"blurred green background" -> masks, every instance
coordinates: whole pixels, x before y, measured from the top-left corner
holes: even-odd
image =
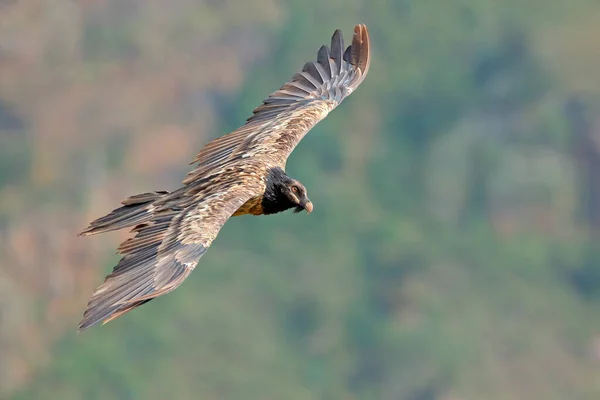
[[[0,399],[37,399],[349,399],[419,400],[600,399],[600,158],[600,2],[589,0],[301,0],[169,0],[0,1]],[[240,126],[264,97],[287,81],[341,27],[348,43],[356,23],[366,23],[371,32],[373,57],[370,74],[360,88],[307,136],[288,161],[288,173],[307,185],[315,213],[232,218],[198,267],[180,289],[102,327],[77,334],[75,329],[90,295],[116,263],[115,249],[127,231],[83,239],[75,236],[91,220],[113,209],[121,199],[138,192],[177,188],[202,144]]]

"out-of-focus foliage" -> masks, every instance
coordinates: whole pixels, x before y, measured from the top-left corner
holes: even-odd
[[[0,397],[16,399],[416,399],[598,399],[600,393],[600,255],[597,242],[600,229],[600,61],[597,46],[600,6],[596,1],[386,0],[274,1],[149,0],[31,1],[0,2],[0,390]],[[288,161],[288,173],[304,182],[315,205],[314,214],[232,218],[191,277],[178,290],[100,328],[76,335],[75,328],[89,295],[115,263],[114,248],[127,232],[86,239],[74,237],[90,220],[112,210],[123,197],[143,191],[175,188],[187,170],[187,163],[205,142],[239,126],[262,98],[288,80],[339,27],[349,40],[354,23],[369,25],[374,53],[370,74],[358,91],[307,136]]]

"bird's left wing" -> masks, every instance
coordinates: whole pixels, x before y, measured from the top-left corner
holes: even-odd
[[[159,296],[174,290],[187,278],[231,215],[247,200],[257,195],[262,189],[259,181],[250,179],[245,181],[234,175],[229,176],[225,173],[218,178],[221,182],[211,182],[200,195],[183,199],[171,196],[163,204],[159,204],[152,218],[148,221],[134,227],[135,236],[123,242],[118,250],[123,256],[111,274],[107,276],[103,284],[97,288],[89,302],[78,330],[84,330],[100,322],[105,323]]]
[[[188,185],[208,170],[252,158],[259,160],[267,166],[275,166],[284,167],[289,155],[304,136],[313,126],[324,118],[360,85],[366,77],[370,64],[370,41],[367,27],[361,24],[355,26],[351,45],[344,49],[344,41],[341,33],[338,29],[333,34],[330,47],[324,45],[319,49],[316,61],[307,62],[301,71],[279,89],[268,96],[241,128],[208,143],[198,154],[192,162],[198,164],[196,168],[190,172],[183,182]]]

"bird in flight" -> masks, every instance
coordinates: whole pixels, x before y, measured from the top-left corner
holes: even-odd
[[[317,60],[306,63],[301,71],[279,89],[268,96],[241,128],[214,140],[201,149],[192,162],[196,166],[183,181],[183,186],[173,192],[159,191],[131,196],[121,202],[122,206],[94,221],[79,235],[84,236],[131,227],[135,235],[119,245],[118,252],[123,257],[92,295],[78,328],[82,331],[101,322],[106,323],[159,296],[173,291],[188,277],[228,219],[233,216],[246,215],[269,215],[292,209],[296,212],[314,210],[304,185],[287,175],[285,171],[286,160],[298,143],[313,126],[323,119],[360,85],[366,76],[370,65],[370,42],[367,28],[363,24],[355,26],[351,45],[345,49],[341,30],[334,31],[330,47],[323,45],[317,53]]]

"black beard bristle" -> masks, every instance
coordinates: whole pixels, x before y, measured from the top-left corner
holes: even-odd
[[[296,206],[293,212],[296,213],[298,213],[304,210],[305,209],[299,206]]]

